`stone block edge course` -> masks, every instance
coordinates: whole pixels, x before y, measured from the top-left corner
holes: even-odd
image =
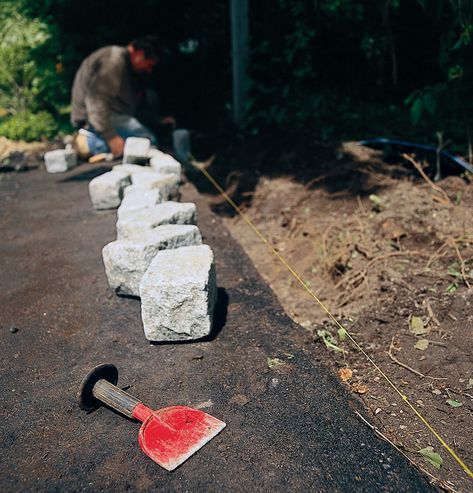
[[[124,188],[131,184],[131,180],[129,174],[118,171],[109,171],[96,177],[89,182],[89,195],[94,209],[99,210],[112,209],[116,208],[120,205],[123,195]]]
[[[147,234],[135,239],[123,240],[116,240],[106,245],[102,251],[102,255],[109,286],[119,294],[135,296],[139,297],[139,285],[142,277],[158,252],[162,250],[202,244],[202,237],[197,225],[163,225],[152,230]]]
[[[141,306],[143,326],[146,338],[153,342],[193,340],[200,339],[210,334],[213,326],[213,318],[217,297],[217,286],[214,254],[211,248],[206,244],[198,246],[181,247],[174,250],[165,250],[158,252],[141,280],[140,287]]]
[[[190,218],[184,219],[172,214],[170,218],[156,226],[152,223],[151,229],[141,235],[120,237],[119,230],[120,218],[117,222],[117,240],[106,245],[102,251],[105,268],[110,287],[120,294],[139,296],[141,283],[149,268],[161,251],[166,251],[157,246],[156,251],[146,243],[146,237],[152,236],[155,230],[172,225],[193,225],[197,233],[191,244],[174,246],[174,250],[198,247],[206,247],[210,260],[207,281],[195,299],[196,305],[190,309],[200,311],[200,323],[195,323],[194,316],[189,318],[194,321],[187,329],[188,334],[177,333],[171,329],[166,335],[165,329],[157,339],[147,339],[155,341],[190,340],[203,338],[210,333],[213,325],[213,312],[216,304],[217,290],[214,254],[209,245],[202,245],[202,239],[199,229],[195,226],[197,219],[196,205],[192,203],[184,204],[176,202],[176,204],[194,207]],[[164,181],[166,192],[170,190],[169,196],[178,196],[181,172],[181,164],[171,156],[160,151],[148,148],[146,154],[133,150],[124,156],[123,163],[115,166],[108,172],[93,179],[89,184],[89,192],[92,204],[96,210],[115,208],[120,205],[126,188],[134,188],[138,197],[141,190],[149,190],[144,179],[135,179],[135,175],[148,174],[149,178]],[[133,287],[133,281],[117,280],[111,273],[112,266],[106,257],[110,252],[113,258],[113,248],[120,247],[120,243],[133,248],[142,248],[142,256],[135,265],[118,267],[118,277],[125,275],[128,268],[136,279]],[[145,335],[147,334],[142,302],[142,319]],[[207,313],[202,318],[202,307],[205,303]],[[167,279],[171,285],[180,280]],[[102,185],[104,196],[100,197]],[[154,184],[159,191],[159,183]],[[135,206],[139,207],[139,200]],[[168,205],[173,202],[167,200]],[[108,190],[109,196],[105,197]],[[163,247],[168,248],[167,244]]]
[[[138,237],[144,233],[157,227],[166,224],[197,224],[197,212],[195,203],[184,203],[168,201],[148,208],[133,211],[119,218],[116,224],[117,239],[128,239]]]
[[[54,149],[56,150],[49,151],[44,154],[44,158],[45,166],[49,174],[50,173],[58,173],[65,172],[73,168],[77,165],[77,154],[74,150],[70,149]]]

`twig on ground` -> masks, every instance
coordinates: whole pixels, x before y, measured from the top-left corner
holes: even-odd
[[[357,200],[359,209],[361,214],[364,215],[366,214],[366,210],[361,199],[360,195],[357,195]]]
[[[373,431],[373,433],[383,440],[389,444],[405,457],[413,466],[417,468],[425,474],[441,487],[452,493],[460,493],[419,465],[404,452],[401,447],[397,445],[385,435],[375,426],[373,425],[357,411],[354,412],[360,420]],[[416,451],[412,451],[412,453],[416,453]]]
[[[441,204],[446,206],[451,205],[451,201],[447,201],[447,200],[441,197],[434,195],[432,195],[432,199],[437,202]]]
[[[345,283],[353,283],[355,279],[359,276],[366,277],[367,272],[370,267],[375,263],[381,260],[384,260],[391,257],[400,256],[426,256],[425,252],[417,251],[405,251],[401,252],[397,251],[398,252],[391,252],[384,254],[378,256],[369,261],[364,267],[364,268],[352,274],[349,279],[341,279],[335,286],[336,289]]]
[[[445,242],[430,256],[425,268],[426,269],[428,269],[435,259],[442,257],[440,255],[440,253],[445,247],[446,247],[448,243],[446,242]],[[442,255],[443,257],[446,253]]]
[[[297,216],[293,216],[290,222],[290,224],[288,230],[288,234],[289,238],[293,238],[295,236],[295,232],[296,232],[299,226],[299,219]]]
[[[429,344],[435,345],[447,348],[448,346],[448,345],[442,342],[438,341],[434,341],[430,339],[428,339]]]
[[[333,175],[328,174],[324,174],[314,178],[308,181],[304,186],[305,189],[309,189],[314,184],[324,180]]]
[[[465,262],[462,257],[455,240],[453,240],[452,243],[454,249],[460,262],[460,266],[463,280],[468,289],[471,289],[471,285],[468,281],[465,269]]]
[[[444,190],[433,182],[426,174],[419,163],[410,156],[405,153],[401,156],[412,164],[417,170],[424,180],[428,183],[431,188],[442,195],[442,196],[448,204],[448,205],[452,205],[452,202]]]
[[[390,344],[389,350],[387,353],[391,360],[400,366],[409,371],[415,374],[421,378],[429,378],[435,380],[446,380],[446,378],[444,377],[434,377],[427,375],[424,374],[412,368],[399,360],[392,354],[392,350],[395,349],[394,344],[394,336]]]
[[[473,399],[473,395],[465,392],[463,391],[458,391],[454,389],[450,388],[445,388],[446,392],[447,390],[447,395],[449,391],[455,394],[462,395],[469,397],[471,399]]]
[[[325,266],[327,269],[327,257],[328,255],[327,250],[328,236],[331,231],[334,227],[334,224],[330,224],[325,230],[322,236],[322,247],[323,257],[326,265]]]
[[[431,306],[428,300],[426,299],[424,299],[423,303],[425,304],[427,311],[431,320],[439,327],[441,326],[441,325],[438,319],[435,315]]]

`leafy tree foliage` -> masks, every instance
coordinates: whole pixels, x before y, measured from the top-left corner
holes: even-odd
[[[56,121],[50,113],[43,111],[36,113],[29,111],[21,111],[8,118],[0,124],[0,134],[10,139],[14,140],[37,141],[54,137],[58,131],[58,125]]]
[[[321,139],[346,134],[352,137],[367,137],[375,132],[432,141],[437,131],[442,131],[455,141],[461,151],[469,140],[469,125],[473,112],[470,95],[473,88],[472,60],[473,0],[433,0],[428,2],[400,0],[280,0],[276,2],[261,0],[252,12],[253,54],[251,69],[252,89],[248,115],[249,128],[255,133],[267,128],[280,128],[310,131]]]
[[[470,125],[473,114],[472,92],[473,88],[473,0],[251,0],[250,5],[250,95],[247,108],[246,129],[252,133],[301,132],[315,139],[368,137],[383,134],[435,143],[438,131],[453,142],[453,149],[465,153],[471,144]],[[95,49],[108,44],[125,44],[141,34],[157,34],[167,49],[167,55],[161,63],[154,83],[163,98],[163,113],[173,112],[183,125],[200,128],[221,126],[221,122],[230,119],[229,104],[231,98],[229,2],[192,1],[122,0],[4,0],[0,7],[0,105],[10,113],[45,110],[56,117],[68,102],[73,76],[83,58]]]

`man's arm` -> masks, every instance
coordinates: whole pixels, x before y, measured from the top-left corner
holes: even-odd
[[[124,140],[117,133],[111,122],[112,106],[113,99],[117,96],[123,76],[123,62],[115,60],[111,56],[111,60],[101,62],[97,68],[97,72],[90,84],[85,100],[88,119],[94,128],[107,142],[114,156],[119,156],[123,154]]]

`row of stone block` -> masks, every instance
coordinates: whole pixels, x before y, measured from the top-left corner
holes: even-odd
[[[130,148],[127,140],[124,164],[115,166],[111,171],[92,180],[89,184],[90,197],[95,209],[118,208],[117,240],[103,247],[103,259],[109,284],[118,294],[141,297],[142,319],[146,338],[151,341],[193,340],[209,335],[211,329],[217,290],[214,257],[210,247],[202,244],[202,237],[196,225],[197,215],[195,204],[175,202],[179,195],[180,170],[172,157],[153,149],[145,151],[147,146]],[[142,165],[144,152],[152,153],[150,166]]]
[[[132,137],[125,140],[123,163],[143,167],[144,164],[150,169],[159,173],[168,173],[180,176],[181,172],[181,163],[176,160],[171,156],[151,147],[149,139],[135,138]],[[75,167],[78,163],[78,157],[76,152],[72,149],[58,149],[46,152],[44,158],[46,169],[49,173],[63,173]]]
[[[131,164],[120,165],[114,166],[112,170],[101,175],[95,178],[89,182],[89,194],[93,207],[97,210],[111,209],[116,208],[120,205],[125,193],[125,189],[132,184],[135,192],[139,189],[146,190],[157,190],[159,193],[159,198],[157,198],[155,204],[170,199],[177,199],[179,195],[179,188],[180,176],[173,173],[160,173],[153,171],[149,171],[149,167],[142,166]],[[132,202],[135,200],[131,198],[127,202]],[[140,192],[134,194],[139,197]]]
[[[202,245],[202,238],[196,225],[168,225],[159,227],[144,236],[130,240],[118,240],[105,246],[103,250],[103,258],[109,284],[118,294],[137,296],[141,297],[142,318],[145,336],[149,341],[194,340],[208,335],[211,330],[217,290],[214,257],[209,245]]]

